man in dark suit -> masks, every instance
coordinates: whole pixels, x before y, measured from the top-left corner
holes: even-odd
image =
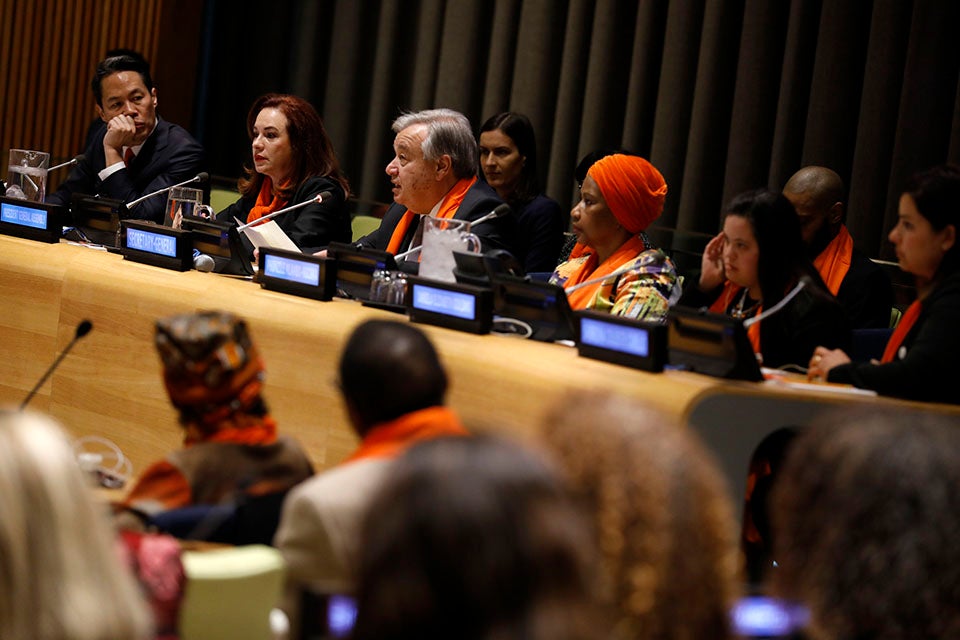
[[[844,185],[838,174],[825,167],[809,166],[801,169],[789,179],[782,193],[794,206],[801,221],[801,231],[811,259],[830,291],[838,300],[845,311],[854,329],[888,327],[893,303],[892,284],[883,269],[854,247],[852,239],[845,225]]]
[[[119,55],[108,56],[97,65],[92,84],[98,114],[105,124],[94,132],[84,153],[84,160],[77,164],[58,189],[47,197],[47,202],[68,206],[74,193],[100,196],[129,202],[141,196],[191,178],[203,169],[203,148],[186,130],[159,118],[156,113],[157,95],[147,62],[135,52],[124,52]],[[159,195],[141,202],[131,209],[129,217],[163,223],[166,198]]]
[[[477,179],[478,149],[469,121],[461,113],[448,109],[435,109],[401,115],[393,124],[395,156],[385,168],[393,188],[394,204],[387,210],[379,228],[358,241],[361,245],[398,254],[420,245],[423,231],[422,216],[429,216],[471,221],[489,213],[502,203],[495,191],[484,182]],[[515,225],[511,215],[481,223],[471,229],[481,240],[483,250],[500,249],[513,250]],[[414,264],[417,258],[414,254],[412,260]]]

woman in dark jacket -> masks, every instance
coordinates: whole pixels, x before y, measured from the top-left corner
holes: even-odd
[[[880,394],[917,400],[960,404],[955,368],[960,360],[960,252],[957,245],[957,230],[960,223],[960,166],[943,165],[916,174],[910,178],[899,202],[899,221],[888,236],[895,247],[900,269],[915,276],[918,298],[904,313],[879,363],[852,363],[844,351],[818,347],[810,360],[809,376],[875,390]]]
[[[348,182],[341,172],[337,158],[319,115],[311,104],[295,95],[267,94],[254,101],[247,118],[247,127],[251,140],[253,166],[244,167],[245,176],[237,183],[242,198],[216,215],[219,220],[232,223],[235,217],[243,223],[253,222],[283,208],[308,201],[326,191],[330,196],[306,206],[280,215],[274,219],[279,226],[303,252],[312,253],[325,247],[332,241],[349,242],[352,236],[350,219],[346,201],[349,194]]]
[[[727,206],[721,233],[708,243],[704,253],[698,286],[686,287],[679,304],[687,306],[708,306],[711,311],[745,319],[753,317],[785,300],[799,284],[804,284],[779,310],[749,327],[748,336],[764,367],[778,368],[788,365],[805,366],[817,345],[827,344],[837,348],[848,348],[852,337],[849,323],[840,305],[830,294],[804,252],[799,219],[792,205],[782,194],[766,190],[755,190],[738,195]]]

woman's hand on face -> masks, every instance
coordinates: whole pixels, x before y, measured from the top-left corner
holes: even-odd
[[[839,349],[833,350],[818,346],[814,351],[808,366],[807,376],[808,380],[826,380],[828,374],[831,369],[837,366],[851,362],[851,360],[847,354]]]
[[[709,291],[723,284],[725,278],[722,255],[725,237],[722,231],[706,245],[702,258],[699,286],[702,291]]]

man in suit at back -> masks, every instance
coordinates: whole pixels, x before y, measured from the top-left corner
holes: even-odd
[[[97,113],[106,125],[92,131],[83,160],[76,165],[58,189],[47,197],[47,202],[67,206],[74,193],[93,195],[129,202],[141,196],[191,178],[202,170],[204,159],[203,148],[186,130],[157,116],[157,95],[146,60],[136,52],[119,50],[98,63],[92,83]],[[129,217],[163,223],[166,198],[159,195],[133,206]]]
[[[845,224],[844,185],[838,174],[825,167],[809,166],[801,169],[790,178],[783,189],[783,194],[794,206],[801,221],[801,231],[811,259],[831,293],[836,297],[845,311],[853,329],[888,327],[893,303],[892,284],[882,268],[856,249]]]

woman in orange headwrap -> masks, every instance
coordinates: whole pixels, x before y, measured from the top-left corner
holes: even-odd
[[[643,232],[662,212],[667,186],[660,172],[646,160],[637,156],[617,154],[601,158],[590,168],[581,187],[581,199],[571,212],[572,228],[578,240],[567,261],[559,265],[551,277],[551,282],[565,287],[572,309],[590,309],[638,319],[659,320],[664,318],[670,305],[678,300],[681,292],[675,267],[664,253],[651,245]]]

